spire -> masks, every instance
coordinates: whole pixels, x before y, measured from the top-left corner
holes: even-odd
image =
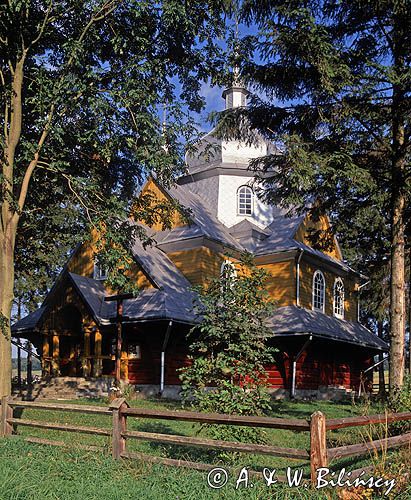
[[[222,96],[225,100],[225,109],[229,109],[248,105],[247,104],[247,96],[249,95],[249,91],[245,87],[240,78],[240,70],[238,64],[235,63],[232,74],[232,82],[231,86],[224,90]],[[236,62],[239,58],[239,27],[237,11],[238,11],[238,5],[235,14],[235,24],[234,47],[234,58]]]
[[[229,109],[248,105],[247,104],[247,96],[249,95],[249,91],[244,87],[242,83],[239,79],[239,72],[238,67],[234,67],[233,76],[232,86],[228,88],[223,91],[222,96],[225,100],[225,109]]]

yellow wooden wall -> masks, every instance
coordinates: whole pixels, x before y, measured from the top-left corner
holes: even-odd
[[[211,279],[219,276],[222,263],[227,257],[220,253],[215,252],[206,247],[199,247],[193,249],[169,253],[168,256],[176,266],[189,281],[193,285],[204,285]]]
[[[204,285],[211,279],[220,276],[222,262],[226,259],[237,261],[234,258],[211,250],[205,247],[200,247],[194,249],[170,253],[168,256],[176,266],[193,285]],[[279,306],[283,306],[295,304],[295,279],[294,260],[291,261],[263,264],[259,266],[267,271],[270,275],[267,284],[270,294]]]
[[[294,239],[303,243],[309,246],[312,246],[312,243],[309,238],[310,234],[310,230],[319,231],[324,231],[324,235],[330,228],[330,224],[328,218],[325,216],[320,216],[318,221],[314,221],[310,216],[306,216],[304,220],[300,225],[295,234]],[[330,246],[321,250],[324,253],[338,260],[342,260],[342,256],[339,248],[334,238]]]
[[[267,282],[267,288],[271,296],[279,307],[293,305],[295,305],[296,286],[295,285],[295,264],[294,260],[288,260],[290,261],[278,262],[258,266],[262,268],[271,275],[270,276]]]
[[[316,270],[318,269],[322,271],[324,275],[326,284],[325,303],[325,313],[329,315],[333,315],[333,290],[335,279],[339,276],[334,273],[321,269],[321,267],[302,261],[300,265],[300,302],[301,306],[310,309],[312,308],[312,288],[313,276]],[[343,278],[345,293],[345,306],[344,319],[351,321],[357,321],[357,294],[355,290],[356,286],[355,282],[351,279]]]
[[[141,192],[141,195],[151,195],[155,198],[157,202],[171,201],[171,199],[165,191],[161,189],[155,181],[151,177],[146,183]],[[187,222],[183,220],[180,214],[175,210],[171,219],[171,228],[187,225]],[[163,230],[163,224],[159,221],[151,225],[151,228],[157,231]],[[147,222],[143,220],[138,219],[137,214],[133,214],[137,221],[147,225]]]
[[[93,247],[91,242],[85,242],[76,251],[71,258],[68,264],[68,271],[79,275],[91,278],[93,277],[94,267],[94,254]],[[151,288],[153,286],[140,267],[137,263],[132,263],[130,268],[126,274],[132,279],[139,289]]]

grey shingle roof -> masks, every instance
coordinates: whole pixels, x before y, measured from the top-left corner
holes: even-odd
[[[293,306],[278,308],[270,319],[269,324],[273,331],[273,337],[287,337],[302,334],[311,334],[315,337],[335,341],[340,341],[357,345],[376,350],[384,351],[388,350],[387,344],[359,323],[342,320],[327,315],[323,313]],[[136,298],[124,300],[124,323],[152,320],[173,320],[177,322],[193,324],[197,321],[192,309],[195,293],[188,287],[175,288],[166,286],[162,289],[152,288],[142,290]],[[115,320],[116,313],[115,303],[103,301],[106,293],[102,282],[71,273],[67,274],[99,324],[108,324]],[[12,333],[16,335],[36,328],[39,324],[46,307],[41,307],[12,326]]]
[[[178,269],[165,253],[154,245],[144,248],[140,240],[136,239],[132,247],[132,253],[134,258],[158,288],[170,291],[178,292],[179,290],[192,287],[190,283]]]
[[[244,219],[244,220],[229,228],[230,234],[237,239],[242,246],[250,252],[255,252],[256,249],[261,242],[271,235],[271,231],[268,229],[263,229],[250,222],[248,219]]]
[[[82,298],[89,308],[96,321],[99,323],[107,316],[111,307],[115,308],[115,304],[105,302],[104,298],[107,294],[104,287],[103,281],[90,278],[72,273],[67,274]]]
[[[178,200],[180,204],[192,211],[192,215],[193,221],[203,233],[203,235],[208,237],[214,240],[230,246],[242,252],[244,249],[235,238],[231,236],[228,229],[208,210],[204,201],[199,196],[192,192],[185,186],[176,185],[168,189],[165,189],[168,194],[173,198]]]
[[[125,301],[124,308],[125,322],[130,322],[144,320],[166,319],[184,323],[195,323],[195,316],[192,311],[192,307],[194,295],[190,290],[181,290],[178,294],[169,292],[171,291],[152,289],[147,289],[140,292],[137,298]],[[111,314],[113,320],[116,314]]]
[[[194,316],[192,312],[192,303],[194,295],[190,288],[189,282],[187,286],[173,287],[168,284],[160,289],[154,288],[150,288],[140,291],[135,298],[125,300],[123,312],[125,322],[160,319],[171,319],[182,322],[189,323],[194,322]],[[99,281],[70,273],[70,277],[77,289],[92,311],[94,317],[100,323],[106,324],[115,319],[116,315],[116,306],[114,302],[105,302],[104,298],[107,294],[101,281]]]
[[[44,312],[45,312],[46,308],[44,305],[26,316],[19,321],[13,324],[11,328],[12,334],[15,335],[23,334],[25,332],[34,330],[38,325]]]
[[[384,351],[388,350],[388,345],[382,340],[358,322],[350,322],[329,316],[319,311],[314,311],[294,306],[278,308],[270,320],[270,326],[273,330],[274,336],[286,336],[300,334],[311,334],[317,337],[332,340],[345,342],[370,348]]]
[[[287,248],[295,248],[297,242],[293,239],[298,228],[303,221],[305,216],[304,215],[292,217],[287,217],[284,212],[279,211],[278,215],[271,224],[267,228],[271,234],[263,241],[260,244],[256,250],[256,254],[263,254],[274,250],[278,248],[280,249]]]

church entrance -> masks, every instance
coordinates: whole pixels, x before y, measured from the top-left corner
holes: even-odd
[[[72,305],[67,305],[61,312],[59,316],[60,324],[64,327],[59,332],[59,355],[60,375],[63,376],[77,377],[82,376],[82,358],[84,351],[84,337],[82,329],[82,317],[80,311]]]

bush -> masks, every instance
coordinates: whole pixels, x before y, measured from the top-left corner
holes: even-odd
[[[182,369],[181,374],[183,400],[197,410],[205,412],[214,412],[237,415],[261,415],[270,409],[270,398],[267,391],[268,381],[264,365],[272,361],[274,350],[267,346],[267,338],[272,334],[266,320],[272,315],[273,306],[265,286],[268,275],[265,271],[256,267],[249,256],[244,256],[236,269],[230,267],[229,272],[223,272],[221,278],[212,280],[206,288],[197,289],[199,299],[195,309],[200,324],[190,331],[191,345],[191,365]],[[229,426],[204,426],[213,438],[258,442],[264,441],[264,434],[257,429]]]

